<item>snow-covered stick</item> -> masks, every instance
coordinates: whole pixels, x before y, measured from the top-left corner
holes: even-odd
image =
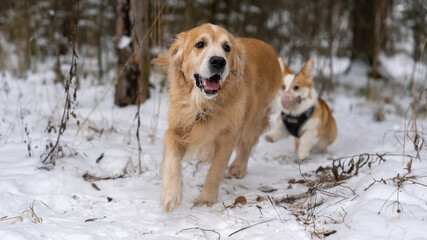
[[[64,88],[65,88],[66,96],[63,113],[60,124],[58,133],[55,144],[53,146],[44,158],[42,162],[44,165],[50,158],[50,163],[54,165],[55,161],[53,158],[53,153],[58,150],[59,142],[61,137],[66,129],[67,123],[71,114],[75,119],[76,115],[74,112],[74,108],[72,108],[72,104],[76,101],[77,97],[76,92],[77,94],[77,81],[78,79],[76,75],[77,61],[78,56],[76,52],[77,33],[79,14],[79,0],[77,2],[77,7],[76,14],[74,20],[73,31],[72,36],[72,54],[71,65],[68,76],[66,80]],[[74,90],[72,93],[72,85],[74,85]]]

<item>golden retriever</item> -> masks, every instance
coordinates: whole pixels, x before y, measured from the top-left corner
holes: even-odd
[[[217,202],[217,197],[220,183],[222,179],[233,151],[236,150],[236,157],[228,169],[230,175],[237,178],[243,178],[247,172],[248,159],[252,149],[257,142],[259,137],[268,127],[272,101],[281,86],[281,71],[274,48],[259,40],[246,38],[236,38],[224,29],[216,25],[205,24],[186,32],[180,33],[168,51],[152,61],[167,71],[169,87],[168,92],[170,105],[168,115],[168,128],[164,137],[164,147],[163,160],[161,166],[162,183],[161,192],[161,204],[164,210],[168,212],[180,205],[182,198],[182,169],[181,162],[185,155],[197,156],[199,160],[207,161],[211,163],[201,194],[194,203],[195,206],[212,205]]]

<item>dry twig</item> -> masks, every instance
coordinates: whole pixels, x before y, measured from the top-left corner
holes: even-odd
[[[216,239],[220,240],[221,238],[221,236],[219,232],[218,232],[214,229],[205,229],[198,227],[191,227],[193,228],[189,228],[183,229],[175,234],[178,234],[185,231],[192,230],[200,230],[204,232],[213,232],[217,234],[218,236],[218,238]]]
[[[270,222],[274,220],[275,220],[275,218],[273,219],[267,220],[251,225],[248,226],[240,229],[228,235],[228,237],[230,237],[235,234],[239,232],[252,227],[258,225],[265,223]]]

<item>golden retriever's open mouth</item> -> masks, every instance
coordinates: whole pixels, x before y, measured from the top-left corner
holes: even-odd
[[[220,80],[221,78],[219,74],[216,74],[208,78],[205,78],[199,75],[200,74],[196,74],[194,75],[196,82],[196,86],[201,89],[202,92],[208,95],[216,95],[217,93],[220,89]]]

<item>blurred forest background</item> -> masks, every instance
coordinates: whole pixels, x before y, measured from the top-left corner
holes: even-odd
[[[330,71],[322,71],[317,75],[323,89],[328,89],[337,81],[333,75],[333,58],[347,58],[353,63],[357,61],[366,65],[368,78],[387,80],[387,73],[382,72],[378,58],[379,52],[389,56],[403,52],[418,62],[427,34],[427,2],[423,0],[319,0],[315,1],[307,0],[290,1],[282,0],[267,0],[263,1],[249,0],[230,1],[224,0],[82,0],[78,1],[60,0],[2,0],[0,10],[0,71],[8,71],[20,78],[25,78],[27,71],[38,71],[39,64],[46,63],[54,70],[57,82],[64,82],[68,71],[72,52],[73,26],[74,20],[78,18],[78,26],[76,34],[77,44],[76,51],[79,57],[77,75],[81,77],[92,79],[94,84],[104,84],[114,82],[116,87],[115,103],[120,106],[142,102],[149,96],[151,60],[160,52],[166,49],[178,33],[207,22],[221,25],[237,36],[262,39],[273,46],[289,65],[296,61],[304,61],[314,55],[326,60],[319,65]]]

